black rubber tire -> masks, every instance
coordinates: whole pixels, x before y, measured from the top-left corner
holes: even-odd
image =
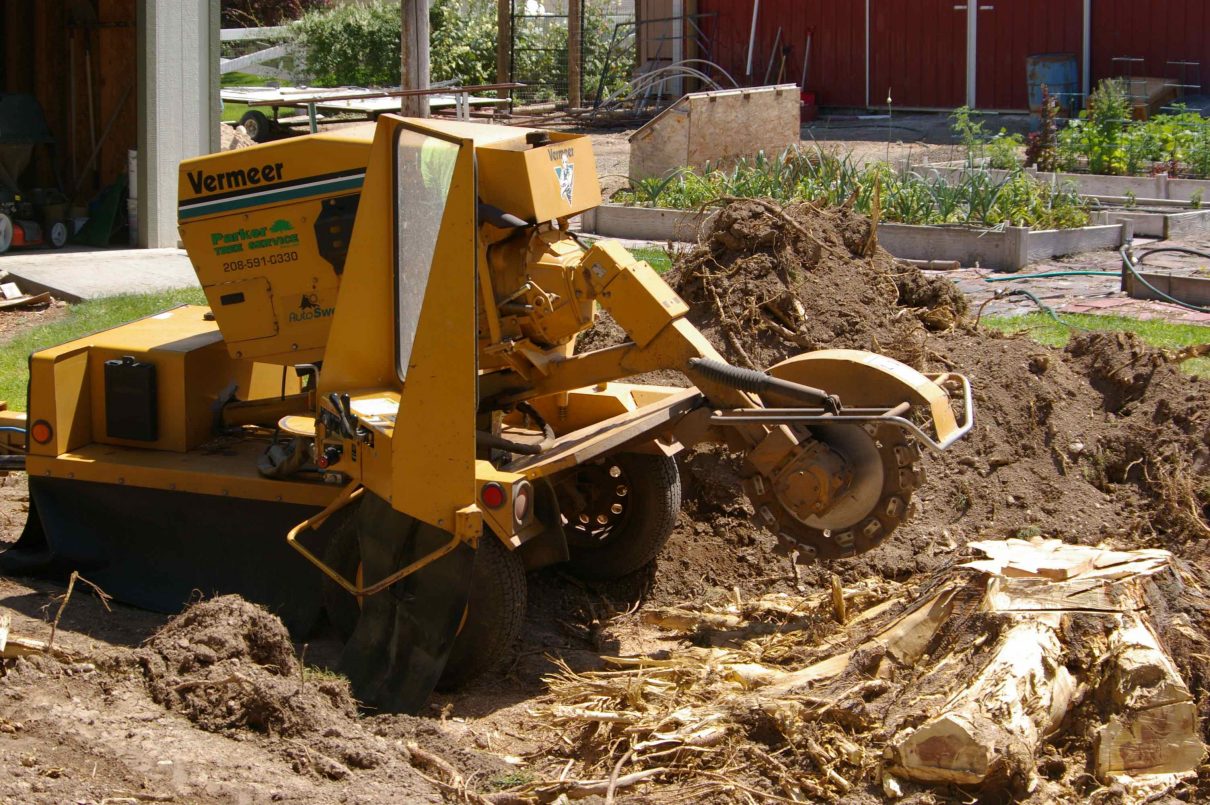
[[[472,574],[472,586],[465,619],[454,642],[437,690],[448,691],[461,687],[491,669],[501,661],[521,633],[527,606],[527,583],[524,565],[519,553],[507,549],[495,535],[486,532],[479,542]]]
[[[270,141],[277,126],[264,113],[257,110],[248,110],[239,120],[238,125],[243,126],[247,134],[254,142],[261,143]]]
[[[499,662],[521,632],[527,606],[527,584],[523,561],[517,552],[508,550],[493,534],[487,533],[480,539],[472,572],[472,587],[465,618],[453,645],[438,688],[448,690],[464,685]],[[324,561],[347,579],[354,580],[360,561],[354,517],[347,517],[335,527],[324,553]],[[355,598],[325,576],[323,584],[324,605],[329,619],[342,640],[348,640],[356,627],[361,610]]]
[[[568,523],[565,527],[568,537],[570,558],[566,566],[573,575],[589,581],[606,581],[624,577],[644,568],[654,560],[674,530],[681,505],[681,480],[675,459],[667,456],[630,453],[618,453],[603,460],[620,468],[628,482],[628,508],[622,521],[607,536],[590,545],[574,534],[575,523]]]

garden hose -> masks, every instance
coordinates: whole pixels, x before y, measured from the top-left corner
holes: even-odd
[[[0,432],[8,432],[19,433],[23,435],[27,435],[28,433],[27,429],[19,427],[13,426],[0,426]]]
[[[1021,296],[1025,297],[1032,302],[1044,313],[1061,325],[1070,329],[1085,331],[1090,331],[1089,329],[1063,320],[1059,316],[1054,309],[1047,305],[1031,292],[1023,289],[1013,289],[1004,291],[997,292],[996,298],[1002,298],[1012,296]]]
[[[1193,304],[1176,298],[1158,289],[1143,277],[1137,268],[1149,255],[1165,252],[1176,252],[1190,254],[1208,259],[1210,259],[1210,254],[1183,247],[1162,247],[1146,250],[1140,254],[1138,264],[1133,260],[1130,254],[1128,246],[1124,246],[1119,249],[1125,269],[1140,283],[1165,301],[1196,312],[1205,313],[1210,313],[1210,307]]]
[[[1102,271],[1093,271],[1059,271],[1022,275],[1012,275],[1001,277],[985,278],[985,282],[992,283],[1057,277],[1076,276],[1100,276],[1120,278],[1120,273],[1116,272]]]

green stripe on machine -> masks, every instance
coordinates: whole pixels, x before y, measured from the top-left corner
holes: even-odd
[[[274,190],[266,190],[215,201],[196,201],[180,205],[178,215],[180,221],[212,214],[296,200],[311,197],[327,196],[337,192],[360,189],[364,183],[364,174],[300,185]]]

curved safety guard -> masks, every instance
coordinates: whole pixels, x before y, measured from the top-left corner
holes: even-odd
[[[875,418],[904,428],[935,450],[944,450],[967,434],[973,426],[974,416],[970,384],[966,377],[956,373],[924,374],[887,356],[859,350],[833,349],[818,351],[791,358],[772,367],[768,373],[777,378],[816,385],[839,397],[845,409],[839,416],[828,417],[833,421],[865,422]],[[928,412],[932,433],[898,413],[887,415],[888,410],[903,402]],[[954,401],[960,402],[960,417],[954,414]],[[946,386],[954,386],[957,394],[951,395]]]
[[[760,521],[778,536],[782,548],[795,551],[802,560],[843,558],[860,554],[880,544],[907,518],[912,492],[923,483],[918,443],[942,451],[966,434],[974,423],[969,381],[957,374],[927,376],[888,357],[855,350],[824,350],[789,359],[771,368],[768,375],[790,383],[824,389],[844,404],[838,413],[823,407],[775,407],[718,411],[710,420],[716,424],[737,426],[763,424],[770,429],[766,438],[745,454],[743,485]]]

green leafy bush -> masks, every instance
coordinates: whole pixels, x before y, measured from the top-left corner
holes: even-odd
[[[343,4],[330,10],[310,12],[295,24],[296,41],[303,53],[303,67],[310,83],[320,86],[382,86],[399,84],[401,71],[400,58],[400,3],[381,0],[371,4]]]
[[[1175,176],[1210,177],[1210,123],[1198,113],[1189,111],[1179,106],[1172,113],[1156,115],[1145,121],[1132,121],[1130,104],[1121,81],[1104,81],[1090,97],[1090,108],[1058,134],[1057,166],[1063,170],[1087,170],[1093,173],[1117,175],[1145,175],[1163,171]]]
[[[342,85],[373,86],[398,85],[401,79],[400,48],[401,7],[398,0],[378,0],[374,3],[341,5],[329,10],[309,13],[295,24],[296,40],[302,51],[305,72],[312,84],[334,86]],[[495,75],[496,7],[490,0],[434,0],[430,7],[430,76],[433,81],[455,80],[469,85],[493,82]]]
[[[1073,189],[1048,185],[1017,169],[999,181],[986,171],[969,171],[953,185],[936,176],[928,178],[910,170],[899,172],[884,164],[858,166],[850,156],[838,156],[816,149],[791,148],[775,159],[762,154],[752,159],[742,159],[726,171],[708,166],[702,171],[685,169],[663,178],[649,178],[614,196],[615,202],[679,209],[700,209],[724,197],[764,197],[784,203],[799,201],[835,206],[851,201],[857,210],[868,215],[872,210],[875,185],[880,187],[881,220],[912,224],[960,224],[992,227],[1009,225],[1048,229],[1074,228],[1088,224],[1088,206]]]
[[[1019,134],[1010,134],[1003,128],[995,135],[989,134],[982,122],[974,120],[970,106],[962,106],[951,114],[952,130],[961,142],[966,152],[966,162],[968,167],[974,167],[979,164],[986,158],[992,168],[1010,170],[1020,166],[1019,152],[1024,144],[1024,138]]]
[[[1017,133],[1009,134],[1006,129],[1002,128],[999,133],[988,142],[986,147],[990,166],[995,169],[1011,170],[1021,165],[1019,154],[1024,142],[1022,135]]]
[[[294,27],[306,78],[317,86],[345,85],[372,86],[398,85],[400,78],[400,3],[396,0],[376,0],[372,3],[343,5],[306,14]],[[494,83],[496,75],[497,4],[492,0],[433,0],[430,7],[430,72],[432,81],[454,80],[467,85]],[[564,19],[556,16],[547,21],[536,19],[517,28],[515,76],[520,80],[540,76],[545,83],[524,96],[549,100],[564,95],[567,75],[567,31]],[[603,1],[589,0],[585,5],[583,34],[584,98],[594,97],[605,62],[614,24],[605,13]],[[629,62],[623,58],[606,81],[606,93],[625,81]]]

